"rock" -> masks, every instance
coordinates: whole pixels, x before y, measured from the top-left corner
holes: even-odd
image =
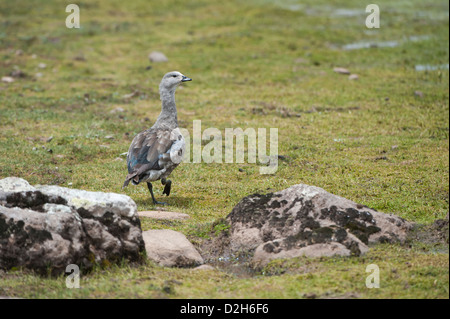
[[[382,213],[344,198],[329,193],[318,187],[299,184],[282,191],[265,195],[253,194],[241,200],[227,217],[226,220],[229,225],[227,242],[229,253],[237,254],[242,253],[253,254],[252,262],[259,265],[263,265],[276,258],[290,258],[300,256],[316,257],[327,256],[357,256],[365,254],[368,250],[368,244],[383,242],[401,242],[406,240],[408,231],[412,228],[412,224],[394,215]]]
[[[195,248],[182,233],[167,229],[162,230],[149,230],[142,233],[148,258],[162,266],[171,267],[190,267],[197,266],[204,263],[203,259]]]
[[[108,113],[112,113],[110,114],[118,113],[122,113],[126,111],[121,107],[117,107],[115,108]]]
[[[59,196],[65,199],[68,205],[73,207],[78,211],[87,212],[94,217],[102,217],[104,214],[109,213],[127,218],[134,218],[138,219],[137,212],[137,207],[134,201],[129,197],[125,195],[113,193],[95,192],[49,185],[35,185],[36,189],[47,195]]]
[[[132,93],[126,94],[122,96],[125,99],[129,99],[134,97],[139,96],[140,92],[137,90],[133,91]]]
[[[1,179],[0,182],[0,191],[7,192],[14,192],[31,191],[35,191],[36,189],[32,186],[25,180],[20,178],[14,177],[6,177],[8,178]]]
[[[350,74],[348,78],[350,80],[358,80],[359,78],[360,77],[356,74]]]
[[[350,75],[350,71],[348,69],[340,67],[335,67],[333,70],[334,72],[339,74]]]
[[[50,270],[52,274],[59,274],[64,272],[67,265],[72,264],[78,265],[82,270],[91,268],[94,262],[101,264],[119,262],[125,259],[132,261],[140,261],[145,248],[136,205],[128,196],[112,193],[92,192],[55,186],[30,185],[24,180],[16,178],[7,178],[0,181],[0,268],[7,269],[14,267],[25,267],[45,274]]]
[[[14,78],[9,76],[3,76],[1,79],[2,82],[6,83],[10,83],[14,82]]]
[[[143,212],[138,212],[139,217],[144,217],[156,219],[167,220],[185,220],[190,218],[191,217],[187,214],[174,212],[162,211],[141,211]]]
[[[216,269],[212,266],[207,264],[202,264],[204,265],[201,265],[197,267],[192,269],[194,271],[209,271],[214,270]]]
[[[423,98],[424,95],[422,91],[417,90],[417,91],[414,92],[414,94],[416,97]]]
[[[154,51],[150,53],[148,57],[151,63],[152,62],[167,62],[168,60],[168,59],[162,52],[156,51]]]

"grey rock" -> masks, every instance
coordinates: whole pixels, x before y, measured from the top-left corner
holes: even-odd
[[[167,229],[162,230],[149,230],[142,233],[148,258],[162,266],[171,267],[194,267],[204,263],[203,259],[201,256],[192,244],[182,233]]]
[[[263,195],[255,194],[242,199],[234,208],[225,220],[230,224],[228,244],[230,252],[236,254],[247,252],[253,253],[253,262],[257,264],[265,264],[274,258],[290,258],[300,256],[318,257],[339,255],[343,256],[362,255],[368,251],[368,244],[383,242],[400,242],[406,240],[408,231],[412,228],[412,224],[397,216],[382,213],[344,198],[329,193],[318,187],[299,184],[279,192]]]
[[[339,74],[350,75],[351,72],[348,69],[340,67],[337,67],[333,68],[333,70],[334,72]]]
[[[136,205],[128,196],[113,193],[91,192],[55,186],[46,186],[38,185],[34,187],[24,180],[13,178],[8,178],[0,181],[0,268],[7,269],[14,267],[23,267],[35,270],[40,273],[46,273],[50,270],[54,275],[64,272],[67,265],[76,264],[82,269],[90,269],[94,262],[99,263],[107,262],[112,263],[127,259],[131,261],[140,261],[145,248]]]
[[[78,210],[79,209],[87,210],[95,217],[102,217],[107,212],[130,218],[137,217],[137,207],[134,201],[129,196],[113,193],[95,192],[50,185],[36,185],[35,188],[44,194],[51,196],[59,196],[66,200],[68,205],[73,207]]]
[[[9,76],[4,76],[1,78],[1,82],[10,83],[14,82],[14,78]]]
[[[168,59],[162,52],[156,51],[154,51],[150,53],[148,57],[151,63],[152,62],[167,62],[168,60]]]
[[[192,269],[192,271],[212,271],[216,270],[213,266],[206,264],[202,264],[204,265],[201,265]]]
[[[26,180],[16,177],[6,177],[8,178],[1,179],[0,182],[0,191],[7,192],[11,192],[30,191],[34,191],[35,189],[34,187],[29,184]]]

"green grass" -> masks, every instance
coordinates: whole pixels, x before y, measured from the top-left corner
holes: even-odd
[[[184,233],[197,242],[213,224],[217,231],[223,230],[217,221],[226,216],[241,198],[255,192],[277,191],[299,183],[313,185],[384,212],[393,213],[411,221],[428,224],[449,213],[449,75],[446,69],[418,72],[414,65],[446,65],[449,60],[448,2],[444,1],[379,1],[382,28],[368,31],[365,26],[365,5],[358,1],[245,1],[166,1],[162,2],[78,1],[81,11],[81,29],[66,29],[65,5],[58,1],[18,1],[0,3],[0,72],[5,77],[18,68],[27,75],[10,83],[0,83],[0,177],[19,176],[34,184],[55,184],[88,190],[125,193],[135,200],[140,210],[154,210],[147,188],[142,186],[120,189],[126,174],[126,165],[120,154],[126,151],[135,134],[151,125],[161,110],[157,86],[164,72],[179,70],[194,80],[176,92],[180,126],[192,131],[193,120],[202,120],[202,128],[216,127],[224,134],[225,128],[278,128],[279,153],[284,156],[275,175],[260,175],[258,164],[181,164],[172,175],[173,186],[169,210],[190,214],[191,219],[181,222],[142,221],[143,229],[170,228]],[[266,272],[244,277],[226,272],[195,272],[183,269],[163,269],[150,264],[139,266],[125,265],[96,270],[82,278],[82,290],[65,289],[64,278],[40,278],[24,270],[0,274],[0,294],[23,297],[149,297],[153,298],[238,297],[301,298],[310,292],[320,297],[341,296],[367,298],[448,298],[448,251],[435,253],[428,247],[424,253],[417,248],[383,246],[374,248],[365,259],[297,260],[272,264]],[[379,264],[383,276],[381,289],[365,289],[365,266],[374,261]],[[341,49],[345,43],[399,41],[399,46],[345,51]],[[170,58],[168,63],[149,65],[147,55],[154,50],[163,51]],[[347,68],[360,76],[356,82],[332,71],[337,66]],[[337,9],[359,10],[361,14],[346,16],[336,14]],[[162,187],[155,184],[156,198],[162,198]],[[122,97],[137,90],[139,94],[129,99]],[[118,107],[124,108],[124,113],[110,112]]]

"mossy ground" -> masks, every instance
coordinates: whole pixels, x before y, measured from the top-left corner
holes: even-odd
[[[123,192],[135,200],[140,210],[154,209],[145,186],[120,188],[126,174],[126,166],[120,154],[126,152],[133,136],[151,125],[161,110],[157,88],[162,74],[177,69],[195,80],[176,92],[180,126],[192,131],[193,120],[202,120],[202,128],[278,128],[279,154],[284,156],[275,175],[260,175],[258,164],[181,164],[172,175],[172,194],[167,199],[171,210],[189,214],[191,219],[181,222],[142,221],[143,229],[169,228],[183,232],[195,241],[217,220],[226,216],[241,198],[253,193],[281,190],[297,183],[311,184],[381,211],[393,213],[414,222],[429,224],[449,213],[449,89],[448,62],[449,58],[448,1],[379,1],[382,27],[377,30],[365,28],[365,5],[358,1],[228,1],[78,1],[81,11],[81,29],[66,29],[65,5],[58,1],[17,0],[0,2],[0,68],[2,77],[20,69],[25,75],[10,83],[0,82],[0,177],[19,176],[34,184],[54,184],[94,191]],[[82,277],[81,290],[66,289],[64,278],[43,278],[24,271],[10,271],[0,275],[0,295],[23,297],[153,297],[193,298],[238,297],[297,298],[312,297],[409,298],[448,298],[448,249],[435,251],[432,245],[416,243],[411,246],[375,246],[365,258],[279,261],[251,276],[241,276],[228,272],[161,268],[149,263],[141,266],[123,265],[94,271]],[[365,287],[366,265],[378,263],[381,274],[381,288],[372,290]],[[170,62],[150,65],[146,55],[154,50],[163,51]],[[343,45],[362,42],[380,43],[379,47],[344,51]],[[360,76],[356,82],[332,71],[334,67],[345,67]],[[429,71],[416,71],[416,65],[431,66]],[[162,197],[162,187],[155,185],[157,199]],[[382,47],[388,41],[398,41],[396,46]],[[136,91],[134,97],[123,97]],[[119,106],[125,112],[114,112]]]

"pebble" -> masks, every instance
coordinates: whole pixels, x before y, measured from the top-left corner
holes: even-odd
[[[14,78],[9,76],[3,76],[1,79],[1,81],[6,83],[10,83],[14,82]]]
[[[162,52],[156,51],[154,51],[150,53],[148,57],[151,63],[152,62],[167,62],[168,60],[168,59]]]
[[[332,70],[334,70],[334,72],[341,74],[350,75],[350,71],[348,69],[340,67],[336,67]]]

